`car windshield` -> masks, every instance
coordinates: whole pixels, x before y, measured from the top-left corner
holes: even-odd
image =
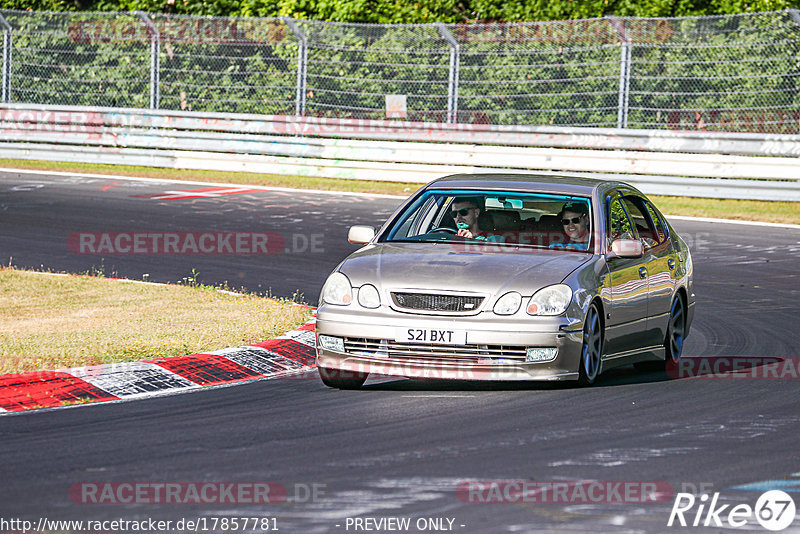
[[[591,246],[592,226],[592,207],[589,198],[555,194],[470,190],[429,190],[422,193],[395,218],[379,240],[381,242],[480,242],[487,245],[520,248],[544,248],[586,251]]]

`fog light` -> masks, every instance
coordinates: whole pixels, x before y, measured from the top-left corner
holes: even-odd
[[[543,362],[550,361],[556,358],[558,349],[556,348],[528,348],[526,355],[526,362]]]
[[[319,343],[323,348],[328,350],[340,352],[344,352],[344,346],[343,339],[336,337],[324,335],[319,335]]]

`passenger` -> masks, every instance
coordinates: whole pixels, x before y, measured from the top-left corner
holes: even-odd
[[[589,225],[590,223],[588,205],[582,202],[566,203],[559,215],[564,232],[569,240],[564,247],[587,250],[590,238]]]

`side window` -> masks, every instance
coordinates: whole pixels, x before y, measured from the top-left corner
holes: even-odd
[[[658,243],[662,243],[667,237],[667,233],[666,228],[662,219],[652,204],[648,201],[644,201],[644,204],[649,214],[651,219],[655,225],[656,235]]]
[[[619,197],[611,199],[609,206],[609,237],[610,241],[618,239],[631,239],[635,238],[631,223],[626,212],[623,208]]]
[[[393,230],[389,236],[389,239],[402,239],[421,234],[425,231],[424,226],[430,223],[430,219],[435,213],[436,198],[428,198],[410,207],[405,219],[402,224]]]
[[[652,247],[659,243],[658,234],[649,217],[645,213],[647,210],[642,199],[634,196],[625,196],[622,201],[626,211],[628,212],[637,232],[638,236],[643,239],[646,247]]]
[[[411,226],[414,219],[413,217],[410,217],[404,221],[402,225],[398,227],[392,232],[390,237],[393,239],[400,239],[408,237]]]
[[[445,204],[449,207],[451,200],[444,197],[438,197],[432,202],[425,207],[425,211],[421,216],[418,224],[417,233],[422,234],[429,231],[438,226],[448,226],[455,228],[453,221],[445,216],[446,211],[450,211],[444,209]]]

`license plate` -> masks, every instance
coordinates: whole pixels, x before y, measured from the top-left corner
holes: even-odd
[[[451,345],[465,345],[467,334],[466,330],[455,330],[432,328],[396,328],[395,341],[405,343],[421,343]]]

